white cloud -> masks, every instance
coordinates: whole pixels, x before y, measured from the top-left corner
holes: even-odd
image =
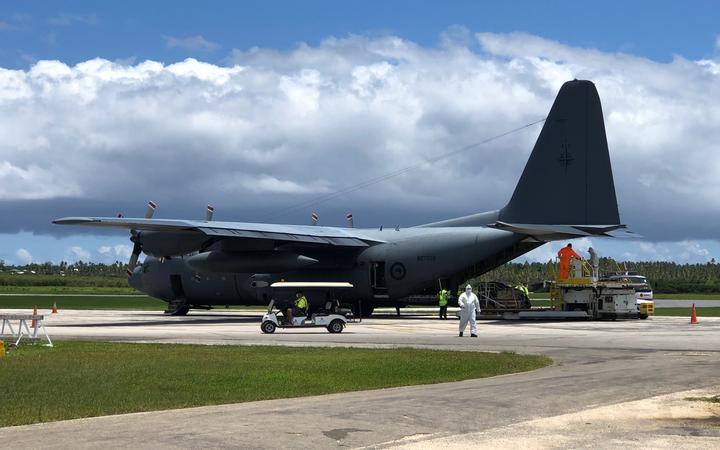
[[[241,181],[242,186],[250,191],[255,192],[287,194],[311,194],[328,193],[327,187],[321,186],[310,180],[302,184],[287,180],[281,180],[271,176],[262,175],[258,177],[246,178]]]
[[[170,65],[150,61],[127,65],[96,58],[71,67],[59,61],[40,61],[27,70],[0,70],[0,201],[72,198],[118,206],[128,201],[141,205],[149,197],[161,203],[161,215],[186,207],[200,213],[209,199],[227,219],[248,220],[248,212],[275,210],[403,168],[544,117],[562,83],[574,77],[594,79],[602,99],[622,219],[636,231],[654,240],[693,240],[717,235],[713,224],[720,221],[720,160],[716,156],[720,134],[720,63],[714,60],[691,61],[678,57],[666,64],[634,56],[573,47],[526,34],[469,34],[452,31],[438,48],[427,48],[393,36],[330,38],[315,46],[302,44],[288,51],[255,48],[231,53],[225,67],[190,59]],[[535,127],[419,169],[411,173],[334,200],[344,210],[347,203],[370,227],[388,220],[403,220],[408,225],[449,215],[503,207],[511,193],[540,129]],[[27,229],[44,228],[51,218],[19,213],[13,220]]]
[[[98,248],[98,253],[101,257],[100,259],[107,262],[113,262],[117,260],[123,261],[129,259],[132,251],[132,247],[128,245],[120,244],[109,246],[102,246]]]
[[[599,248],[590,238],[579,238],[566,241],[559,241],[548,243],[518,258],[519,261],[524,261],[545,263],[549,261],[555,261],[557,258],[557,254],[561,247],[565,246],[569,243],[571,243],[575,251],[585,257],[589,257],[587,251],[591,246],[601,256],[606,256],[602,254],[602,244]]]
[[[200,35],[181,38],[170,36],[163,36],[167,47],[170,48],[178,48],[190,51],[213,51],[218,49],[222,46],[214,42],[209,41]]]
[[[31,253],[27,250],[23,248],[21,248],[16,251],[15,255],[19,263],[22,265],[31,263],[33,261],[33,257]]]
[[[82,261],[87,262],[91,260],[92,256],[90,252],[82,247],[78,246],[71,246],[66,253],[66,257],[70,262]]]
[[[709,262],[713,257],[717,258],[720,245],[716,240],[705,240],[701,241],[691,240],[672,242],[651,242],[636,240],[604,238],[593,238],[593,240],[584,239],[572,240],[573,246],[581,255],[587,256],[587,247],[592,246],[601,257],[606,256],[622,261],[674,261],[680,263],[700,264]],[[547,244],[520,257],[517,261],[544,262],[555,258],[557,251],[567,243],[560,241]]]
[[[711,257],[710,252],[707,248],[701,246],[699,242],[693,241],[683,241],[678,244],[684,251],[680,255],[681,259],[685,260],[689,260],[691,259],[695,260],[700,259],[700,260],[709,261]]]
[[[0,196],[0,200],[6,199],[11,200],[21,200],[51,198],[57,196],[78,196],[82,190],[70,179],[59,179],[51,172],[52,168],[42,168],[32,163],[24,168],[13,166],[9,161],[0,161]]]

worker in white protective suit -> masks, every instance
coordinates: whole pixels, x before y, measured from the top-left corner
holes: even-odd
[[[461,338],[469,321],[470,323],[471,337],[477,337],[476,314],[481,311],[478,297],[473,293],[471,285],[467,285],[464,293],[462,293],[458,299],[458,304],[460,308],[460,314],[459,335]]]

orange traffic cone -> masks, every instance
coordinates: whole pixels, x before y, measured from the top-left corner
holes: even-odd
[[[51,313],[53,314],[57,314],[58,312],[58,310],[57,305],[55,300],[54,302]]]
[[[32,319],[31,323],[31,327],[34,328],[36,327],[36,320],[34,319]],[[37,314],[37,307],[35,304],[33,311],[33,316],[36,316]]]
[[[691,313],[690,324],[697,324],[698,322],[697,317],[695,304],[693,302]]]

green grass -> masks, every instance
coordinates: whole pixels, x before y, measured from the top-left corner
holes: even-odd
[[[687,307],[656,308],[655,309],[655,316],[681,316],[689,318],[691,313],[691,308]],[[720,317],[720,307],[696,307],[696,312],[698,317]]]
[[[128,287],[127,277],[124,275],[83,275],[71,274],[67,276],[36,274],[22,274],[0,273],[0,285],[5,286],[42,286],[53,287],[57,286],[78,287],[103,287],[124,288]]]
[[[654,299],[679,300],[720,300],[720,293],[682,293],[678,294],[654,294]]]
[[[685,398],[685,400],[690,401],[700,401],[714,403],[720,403],[720,395],[714,395],[716,396],[708,397],[689,397]]]
[[[118,295],[125,295],[136,294],[140,295],[140,293],[134,289],[129,287],[106,287],[100,286],[96,287],[88,286],[30,286],[0,285],[0,294],[7,293],[36,294],[95,294]]]
[[[548,357],[498,353],[460,352],[402,348],[396,349],[316,348],[219,346],[72,342],[60,342],[53,348],[34,346],[20,347],[0,361],[0,385],[2,389],[2,407],[0,411],[0,426],[7,426],[93,416],[312,395],[463,380],[531,370],[549,365],[552,361]]]
[[[167,303],[144,295],[131,296],[125,297],[99,296],[86,297],[80,296],[64,296],[60,297],[44,296],[30,296],[17,297],[11,296],[0,296],[0,309],[31,309],[35,306],[42,310],[47,309],[51,309],[54,302],[57,302],[58,309],[82,309],[155,310],[160,311],[166,309]]]
[[[550,300],[548,299],[542,299],[538,298],[540,299],[531,299],[531,304],[532,306],[545,307],[549,307],[550,305]]]
[[[98,309],[117,310],[136,310],[159,311],[165,310],[167,302],[143,295],[137,295],[116,297],[107,295],[79,296],[62,296],[54,297],[50,296],[32,295],[17,297],[0,295],[0,309],[26,309],[30,310],[36,305],[40,311],[51,309],[55,301],[59,309],[78,310],[94,310]],[[231,305],[229,309],[238,310],[264,310],[268,305],[247,306],[238,305]],[[217,309],[225,309],[225,305],[213,305]]]

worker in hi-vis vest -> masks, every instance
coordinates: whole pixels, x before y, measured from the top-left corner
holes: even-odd
[[[296,291],[296,299],[294,302],[294,308],[287,308],[286,312],[288,325],[293,325],[292,321],[294,315],[303,316],[307,316],[309,304],[307,299],[301,291]]]
[[[449,291],[448,291],[442,287],[438,294],[439,314],[439,319],[447,319],[447,306],[448,302],[447,298]]]
[[[571,243],[568,243],[567,246],[560,249],[558,253],[559,263],[559,274],[561,279],[568,279],[570,272],[571,261],[574,257],[579,260],[583,259],[574,251]]]
[[[515,290],[516,289],[522,292],[525,296],[529,298],[529,290],[527,286],[523,284],[519,284],[515,286]]]

